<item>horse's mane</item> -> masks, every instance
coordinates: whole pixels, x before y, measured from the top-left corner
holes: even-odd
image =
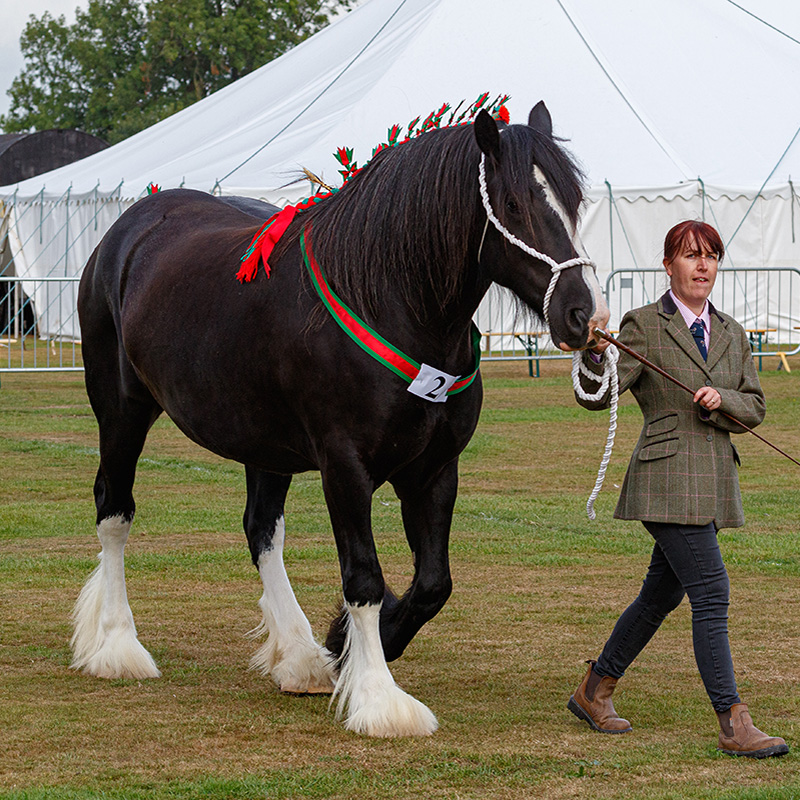
[[[281,245],[281,250],[297,241],[302,230],[310,227],[313,252],[335,292],[356,312],[376,314],[387,298],[400,299],[419,315],[424,300],[441,310],[458,295],[464,281],[469,254],[477,252],[486,217],[480,202],[478,183],[479,150],[472,125],[435,130],[380,152],[336,193],[299,214]],[[539,165],[572,221],[576,222],[582,198],[582,176],[570,156],[551,139],[527,126],[519,125],[502,129],[502,185],[507,196],[498,202],[515,201],[520,208],[530,210],[534,188],[533,161]]]

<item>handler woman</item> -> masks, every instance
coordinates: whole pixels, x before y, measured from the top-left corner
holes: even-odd
[[[614,517],[641,520],[654,540],[651,562],[640,593],[620,617],[596,662],[590,660],[586,676],[567,704],[570,711],[602,733],[627,733],[632,726],[616,714],[611,697],[617,682],[686,593],[691,603],[694,652],[701,677],[719,721],[719,749],[729,755],[761,758],[788,753],[785,741],[758,731],[737,691],[727,632],[729,582],[716,537],[719,528],[743,526],[744,520],[736,467],[739,459],[729,435],[745,430],[718,412],[725,411],[753,429],[765,418],[765,402],[745,332],[737,322],[708,303],[725,250],[717,230],[703,222],[687,221],[672,228],[666,236],[663,261],[671,287],[658,301],[625,314],[618,339],[690,387],[699,387],[693,397],[622,351],[618,364],[620,394],[630,388],[642,411],[645,424],[632,455]],[[590,372],[603,374],[603,352],[610,344],[603,340],[582,357]],[[608,407],[609,398],[586,402],[576,395],[579,403],[591,409]],[[597,392],[591,379],[583,377],[585,391]]]

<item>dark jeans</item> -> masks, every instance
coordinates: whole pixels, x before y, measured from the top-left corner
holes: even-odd
[[[668,614],[679,605],[684,595],[688,595],[691,604],[694,653],[701,677],[715,711],[725,711],[740,701],[737,691],[727,632],[727,612],[729,601],[729,581],[719,548],[714,524],[699,526],[644,522],[645,527],[655,540],[651,562],[639,595],[620,617],[598,660],[595,670],[599,675],[619,678],[650,640]]]

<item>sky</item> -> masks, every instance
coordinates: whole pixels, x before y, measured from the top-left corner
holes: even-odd
[[[6,93],[10,87],[13,80],[23,70],[24,62],[19,46],[20,36],[31,15],[39,17],[47,10],[54,18],[64,14],[68,25],[74,23],[76,7],[84,8],[88,7],[88,0],[0,0],[0,114],[7,113],[11,101]]]
[[[47,10],[54,18],[64,14],[69,25],[75,21],[75,8],[87,6],[87,0],[0,0],[0,76],[0,113],[7,113],[11,101],[6,93],[15,77],[23,70],[24,62],[19,46],[19,38],[31,15],[39,17]]]

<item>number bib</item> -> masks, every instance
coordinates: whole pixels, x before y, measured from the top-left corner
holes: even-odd
[[[453,376],[432,367],[423,363],[417,375],[408,387],[408,391],[426,400],[433,402],[446,402],[448,397],[447,392],[458,379],[458,376]]]

